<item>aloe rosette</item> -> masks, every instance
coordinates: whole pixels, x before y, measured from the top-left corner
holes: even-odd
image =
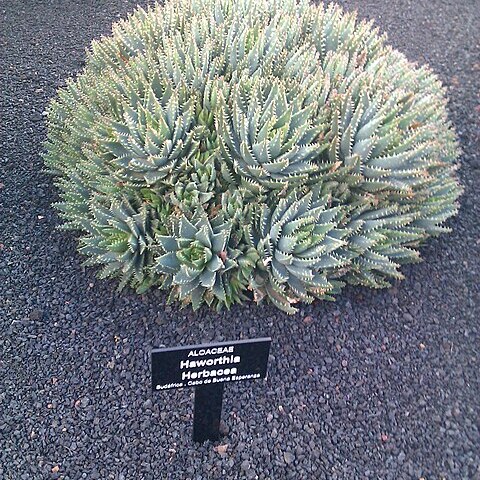
[[[227,257],[227,245],[231,231],[231,226],[225,222],[213,227],[206,214],[197,212],[191,220],[184,216],[173,220],[171,228],[171,235],[157,235],[156,241],[164,253],[157,258],[153,270],[164,275],[164,287],[173,287],[174,294],[181,300],[189,299],[196,308],[204,301],[204,296],[207,291],[211,291],[216,298],[221,299],[225,298],[224,275],[235,266],[235,262]]]

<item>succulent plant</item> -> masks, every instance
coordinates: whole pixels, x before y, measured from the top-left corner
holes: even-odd
[[[100,264],[104,266],[99,273],[101,278],[116,276],[121,277],[120,288],[129,283],[139,291],[143,291],[155,282],[151,268],[153,257],[150,247],[153,239],[153,228],[150,210],[144,204],[136,210],[129,200],[125,199],[121,201],[115,200],[103,206],[99,200],[92,205],[92,217],[90,221],[85,222],[85,230],[89,233],[80,239],[80,252],[88,256],[87,265]]]
[[[378,288],[388,286],[391,279],[402,278],[401,265],[419,260],[418,248],[428,237],[449,231],[444,222],[456,213],[461,190],[455,171],[459,150],[455,134],[447,115],[445,90],[428,67],[417,67],[389,45],[373,26],[336,6],[313,5],[307,0],[171,0],[145,9],[139,8],[127,19],[114,24],[112,35],[92,43],[83,71],[60,90],[48,109],[48,135],[44,160],[60,191],[60,200],[56,205],[65,221],[63,227],[80,231],[80,252],[87,256],[87,265],[102,265],[100,276],[120,277],[120,287],[130,285],[142,293],[152,286],[171,290],[170,298],[197,308],[204,303],[218,309],[246,300],[267,298],[280,309],[293,314],[298,303],[331,298],[347,283]]]
[[[174,296],[181,300],[188,299],[196,309],[205,300],[210,304],[215,298],[221,301],[225,299],[225,288],[224,284],[225,274],[237,265],[228,255],[227,246],[231,231],[230,223],[222,223],[213,226],[204,211],[197,210],[190,221],[184,214],[179,218],[173,217],[169,235],[157,235],[156,241],[160,248],[161,254],[156,258],[156,262],[153,268],[155,272],[164,275],[164,288],[172,287]]]
[[[276,306],[290,313],[296,310],[290,305],[299,301],[311,302],[315,298],[326,298],[338,288],[339,282],[332,279],[336,271],[346,264],[350,258],[350,253],[343,248],[347,243],[344,239],[352,232],[347,228],[338,228],[343,215],[340,207],[328,208],[329,195],[320,196],[320,189],[315,189],[302,196],[295,190],[285,198],[281,199],[273,210],[264,204],[259,209],[256,222],[246,226],[247,236],[259,255],[258,267],[254,272],[251,284],[257,294],[262,297],[267,295]]]
[[[325,127],[322,122],[318,88],[291,88],[284,79],[273,77],[251,77],[237,79],[231,90],[228,104],[224,99],[219,107],[217,126],[223,159],[230,164],[239,185],[251,181],[267,189],[281,189],[303,183],[319,169],[314,161],[319,159],[326,146],[318,141]]]

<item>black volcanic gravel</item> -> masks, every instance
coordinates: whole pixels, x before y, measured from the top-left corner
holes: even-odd
[[[464,149],[460,174],[465,188],[460,215],[450,223],[454,233],[429,242],[422,251],[426,262],[405,269],[407,279],[388,290],[347,289],[335,303],[315,303],[291,318],[268,306],[246,305],[221,314],[165,307],[165,296],[155,291],[141,297],[129,292],[115,294],[115,282],[95,280],[94,270],[82,268],[73,235],[54,230],[60,221],[50,205],[57,197],[50,178],[42,172],[41,144],[46,134],[43,111],[58,86],[81,68],[85,48],[93,38],[109,33],[111,22],[131,11],[138,0],[22,0],[0,0],[0,99],[0,478],[5,480],[70,479],[330,479],[480,479],[480,356],[479,259],[480,255],[479,146],[479,4],[477,0],[362,0],[341,2],[348,9],[358,9],[361,18],[370,18],[389,35],[391,43],[417,62],[429,62],[450,90],[452,116]],[[201,341],[247,338],[270,335],[273,339],[268,380],[227,385],[223,408],[226,436],[220,443],[197,446],[191,440],[193,390],[188,389],[152,394],[150,390],[149,351],[152,346],[197,343]],[[216,445],[228,445],[224,453],[217,452]]]

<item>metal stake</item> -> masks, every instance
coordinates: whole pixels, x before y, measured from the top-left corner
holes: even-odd
[[[224,386],[221,382],[220,384],[208,384],[195,387],[194,417],[193,434],[193,440],[196,442],[203,442],[207,440],[214,441],[220,439],[220,424]]]

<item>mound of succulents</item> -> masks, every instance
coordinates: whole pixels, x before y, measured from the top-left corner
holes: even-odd
[[[120,287],[131,286],[141,293],[154,286],[170,290],[170,300],[179,300],[196,308],[205,303],[218,309],[248,299],[267,298],[280,309],[293,314],[296,303],[331,298],[347,283],[380,288],[401,277],[401,265],[419,260],[418,246],[428,237],[447,231],[444,221],[456,213],[460,188],[455,174],[458,145],[446,111],[445,92],[436,76],[427,68],[415,66],[388,45],[373,26],[334,6],[317,6],[302,0],[172,0],[147,10],[139,9],[128,18],[114,25],[113,34],[92,43],[83,71],[59,91],[49,108],[45,163],[55,176],[61,199],[56,205],[65,221],[63,227],[81,232],[79,251],[87,256],[86,265],[101,265],[100,277],[118,277]]]

